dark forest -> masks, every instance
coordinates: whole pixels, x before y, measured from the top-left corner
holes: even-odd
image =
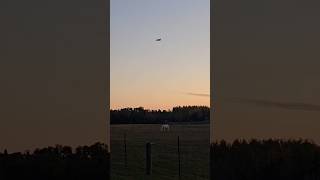
[[[105,144],[97,143],[91,146],[83,146],[77,147],[74,151],[71,147],[67,146],[56,145],[55,147],[49,147],[40,149],[36,149],[33,153],[28,152],[20,153],[10,153],[6,150],[2,153],[0,153],[0,180],[20,180],[24,179],[31,180],[87,180],[91,179],[98,180],[108,180],[110,173],[110,155]]]
[[[306,140],[271,140],[253,140],[249,141],[241,140],[237,140],[232,143],[227,143],[223,141],[211,144],[211,171],[213,179],[218,180],[320,180],[320,148],[318,145]]]
[[[147,110],[142,107],[134,108],[125,108],[118,110],[111,110],[110,113],[111,120],[111,124],[158,124],[167,123],[194,122],[192,123],[199,122],[205,122],[209,123],[210,115],[210,108],[205,106],[179,106],[174,108],[171,110]]]

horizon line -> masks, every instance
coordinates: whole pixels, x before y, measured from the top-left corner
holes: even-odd
[[[210,106],[206,105],[176,105],[178,106],[174,106],[170,108],[149,108],[141,106],[130,106],[132,107],[128,106],[126,107],[110,108],[110,110],[119,110],[129,108],[133,109],[138,108],[143,108],[145,110],[172,110],[173,108],[182,107],[205,107],[210,108]]]

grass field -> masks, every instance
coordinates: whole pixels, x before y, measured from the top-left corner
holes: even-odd
[[[112,180],[171,180],[178,179],[178,158],[177,137],[180,136],[181,160],[181,180],[207,180],[209,173],[209,124],[189,125],[170,125],[170,132],[160,132],[160,125],[144,125],[111,125],[111,172]],[[152,175],[148,176],[145,175],[145,150],[146,142],[151,142],[155,144],[152,147]],[[126,168],[124,163],[125,159],[124,152],[124,134],[127,133],[127,159],[128,165]]]

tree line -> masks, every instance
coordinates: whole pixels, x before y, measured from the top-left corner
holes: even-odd
[[[8,153],[7,150],[0,154],[0,180],[19,180],[23,179],[42,180],[89,180],[87,179],[104,180],[109,179],[110,171],[110,157],[106,145],[101,143],[97,143],[91,146],[79,146],[74,151],[71,147],[58,145],[54,147],[49,147],[41,149],[37,149],[32,153],[28,152],[22,153]]]
[[[210,116],[210,108],[205,106],[179,106],[173,108],[170,110],[149,110],[142,107],[132,108],[125,108],[117,110],[110,110],[111,124],[159,124],[167,122],[169,123],[190,122],[209,122]]]
[[[211,164],[212,162],[211,171],[212,179],[219,180],[297,180],[320,180],[320,147],[316,144],[306,140],[271,140],[252,140],[248,142],[244,140],[237,140],[232,143],[228,143],[224,141],[216,142],[211,145]]]

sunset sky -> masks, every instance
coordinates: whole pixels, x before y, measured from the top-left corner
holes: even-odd
[[[253,0],[230,0],[226,1],[215,1],[214,28],[213,36],[214,40],[213,46],[214,50],[214,67],[216,91],[214,123],[214,129],[213,134],[215,139],[223,139],[232,140],[238,138],[308,138],[320,144],[319,132],[320,122],[320,83],[319,59],[320,24],[316,23],[320,17],[320,2],[311,0],[263,0],[259,1]]]
[[[0,40],[0,80],[1,84],[0,93],[0,152],[4,147],[11,151],[31,149],[56,144],[78,145],[83,144],[90,144],[97,141],[106,141],[106,124],[105,101],[107,94],[105,90],[106,74],[106,11],[104,1],[95,1],[79,0],[32,1],[18,0],[1,0],[0,5],[1,17]],[[215,1],[214,31],[210,34],[214,39],[214,66],[216,93],[213,135],[215,139],[256,138],[310,138],[320,144],[319,132],[320,122],[320,53],[320,23],[317,23],[320,18],[320,1],[306,0],[227,0],[229,1]],[[132,107],[141,106],[151,109],[166,109],[181,105],[209,105],[210,70],[209,46],[209,0],[111,0],[111,108]],[[162,38],[163,42],[155,42],[156,38]]]
[[[106,96],[105,88],[106,70],[106,10],[104,1],[70,0],[41,1],[35,0],[28,1],[20,0],[15,1],[3,0],[0,4],[0,20],[2,24],[0,31],[0,57],[1,61],[0,72],[0,81],[1,85],[0,92],[0,152],[5,148],[10,152],[28,150],[59,144],[74,146],[84,144],[88,145],[98,141],[105,142],[106,136],[106,117],[104,109]]]
[[[209,97],[210,81],[210,32],[209,25],[210,17],[209,0],[163,0],[159,1],[141,0],[111,0],[111,108],[114,109],[125,107],[133,107],[142,106],[149,109],[169,109],[174,106],[183,105],[205,105],[209,106]],[[162,38],[162,42],[155,42],[156,38]]]

